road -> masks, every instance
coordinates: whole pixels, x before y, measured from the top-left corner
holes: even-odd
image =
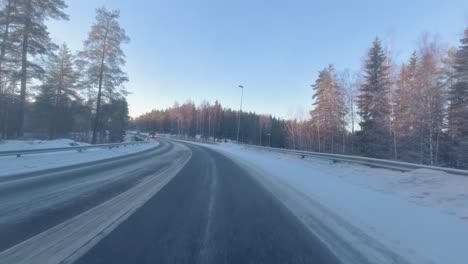
[[[250,173],[225,156],[207,148],[191,144],[161,140],[159,147],[141,154],[86,167],[19,177],[10,177],[0,181],[0,263],[340,263],[330,251],[262,185]]]

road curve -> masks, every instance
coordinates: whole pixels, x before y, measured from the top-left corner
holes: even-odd
[[[284,207],[247,172],[225,156],[211,150],[190,144],[185,144],[192,150],[192,158],[176,177],[142,207],[76,262],[80,264],[105,263],[338,263],[338,261],[322,243],[315,237]]]
[[[79,168],[60,170],[42,174],[9,178],[0,182],[0,263],[256,263],[339,263],[336,257],[287,209],[247,171],[228,158],[215,151],[188,143],[161,140],[158,148],[138,155]]]
[[[78,168],[74,166],[69,169],[54,169],[49,172],[37,174],[33,173],[24,175],[0,177],[0,252],[22,241],[40,233],[105,201],[130,188],[149,175],[153,174],[171,163],[178,152],[174,152],[174,144],[167,142],[162,142],[158,147],[130,157],[118,157],[105,162],[95,163]]]

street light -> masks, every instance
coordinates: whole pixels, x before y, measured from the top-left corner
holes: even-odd
[[[239,143],[240,126],[241,116],[242,109],[243,93],[244,86],[240,85],[237,86],[242,89],[241,92],[240,111],[239,109],[239,113],[238,120],[237,137],[237,143]]]

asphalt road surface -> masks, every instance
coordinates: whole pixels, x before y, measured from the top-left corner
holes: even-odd
[[[228,158],[212,150],[191,144],[161,140],[157,148],[129,157],[72,169],[0,179],[0,263],[231,263],[340,263],[337,259],[305,226],[247,171]]]

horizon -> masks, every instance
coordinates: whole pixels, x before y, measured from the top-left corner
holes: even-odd
[[[315,81],[318,71],[332,63],[339,72],[348,69],[353,73],[361,71],[362,61],[374,38],[379,37],[386,46],[390,46],[392,62],[398,65],[406,61],[413,50],[417,49],[418,40],[425,31],[439,39],[448,47],[457,47],[467,21],[468,13],[461,6],[468,6],[465,1],[452,1],[448,2],[432,1],[405,3],[398,1],[390,3],[340,3],[334,2],[313,4],[298,0],[294,5],[284,6],[279,2],[265,3],[259,2],[249,5],[244,1],[222,5],[212,1],[204,1],[198,4],[190,3],[157,1],[119,2],[102,0],[96,1],[84,1],[70,0],[66,11],[70,16],[70,21],[49,21],[48,25],[52,39],[57,43],[67,43],[73,51],[82,50],[82,44],[88,33],[98,7],[120,10],[120,23],[131,39],[123,48],[127,56],[127,63],[124,68],[131,80],[125,85],[131,93],[128,97],[130,116],[135,117],[155,109],[164,109],[172,106],[176,101],[180,103],[190,100],[198,105],[205,100],[212,103],[217,99],[224,107],[239,109],[240,92],[236,86],[241,85],[245,86],[243,110],[285,118],[291,118],[297,113],[306,113],[311,110],[313,90],[310,86]],[[374,19],[376,23],[368,24],[369,18]],[[393,19],[397,13],[400,19]]]

